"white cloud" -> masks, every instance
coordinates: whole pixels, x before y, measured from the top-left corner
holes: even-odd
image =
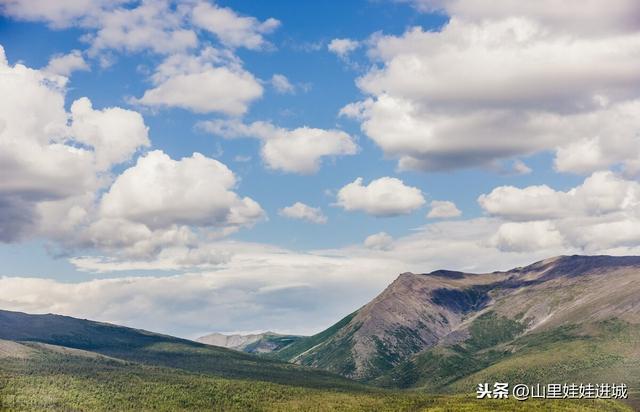
[[[99,110],[94,110],[89,99],[82,98],[75,101],[71,106],[72,121],[71,130],[77,141],[95,147],[96,166],[101,170],[105,170],[114,165],[128,160],[138,147],[149,146],[148,130],[141,115],[136,112],[115,107]]]
[[[381,232],[368,236],[364,241],[364,246],[369,249],[378,250],[390,250],[392,246],[393,242],[393,238],[385,232]]]
[[[495,235],[491,238],[490,242],[502,251],[525,252],[547,250],[556,250],[561,249],[564,245],[564,241],[563,237],[552,222],[546,221],[506,223],[501,225]]]
[[[235,56],[209,47],[201,51],[198,56],[184,55],[179,54],[168,57],[157,69],[152,77],[155,87],[146,91],[140,99],[133,99],[134,103],[150,106],[179,107],[199,113],[217,112],[232,115],[240,115],[246,112],[250,103],[254,100],[262,96],[263,90],[257,79],[250,73],[243,69]]]
[[[518,159],[513,163],[512,168],[513,172],[518,175],[523,175],[530,174],[533,170],[522,161]]]
[[[566,208],[570,201],[565,193],[557,192],[546,185],[530,186],[522,189],[511,186],[503,186],[493,189],[491,193],[482,195],[477,199],[482,208],[491,215],[498,216],[511,220],[530,220],[554,218],[570,213]]]
[[[436,223],[394,241],[394,247],[378,250],[358,245],[337,250],[298,252],[257,244],[223,242],[203,251],[215,255],[215,250],[232,250],[231,255],[205,263],[203,267],[214,265],[216,270],[165,276],[143,276],[89,280],[77,283],[67,283],[44,279],[0,277],[0,306],[6,309],[38,313],[57,313],[112,322],[190,337],[211,331],[252,330],[273,330],[291,333],[315,333],[366,303],[384,288],[401,272],[423,273],[444,268],[469,271],[491,271],[519,266],[560,251],[528,252],[502,252],[486,241],[499,225],[490,219]],[[95,259],[73,262],[108,270],[144,269],[143,262],[133,262],[133,266],[123,261],[102,261]],[[172,267],[183,267],[189,264],[175,262],[173,252],[164,256]],[[147,268],[161,265],[163,261],[149,261]],[[195,262],[201,262],[201,258],[195,255]]]
[[[263,37],[263,34],[268,34],[275,30],[281,23],[272,17],[261,23],[253,17],[246,17],[240,16],[229,8],[220,7],[216,5],[205,2],[198,2],[192,11],[192,21],[196,26],[214,33],[220,40],[224,44],[230,47],[244,47],[250,49],[259,49],[264,47],[268,44]]]
[[[320,208],[315,208],[300,202],[293,203],[293,205],[280,209],[279,214],[293,219],[297,219],[306,220],[313,223],[319,224],[323,224],[327,222],[327,217],[325,216]]]
[[[255,201],[247,197],[241,198],[232,190],[236,184],[236,179],[232,171],[218,161],[194,152],[192,157],[174,160],[157,149],[139,158],[136,164],[119,175],[109,190],[102,198],[100,205],[101,215],[106,218],[116,219],[120,218],[143,224],[149,228],[153,229],[170,227],[175,224],[180,225],[224,227],[248,226],[264,216],[264,212]]]
[[[93,110],[89,99],[83,98],[73,103],[71,113],[65,112],[64,103],[66,78],[43,71],[31,69],[21,64],[9,65],[0,46],[0,94],[13,98],[0,101],[0,206],[0,239],[8,241],[69,228],[81,221],[91,206],[95,192],[107,183],[105,173],[114,165],[130,159],[138,148],[149,144],[146,127],[141,116],[133,111],[116,108]]]
[[[336,204],[348,211],[363,211],[369,215],[387,217],[408,214],[424,205],[425,201],[421,191],[417,188],[405,185],[402,181],[396,178],[388,177],[383,177],[372,181],[366,186],[363,185],[363,178],[358,178],[353,182],[346,185],[338,191]]]
[[[533,2],[523,2],[516,0],[402,0],[411,3],[419,10],[426,12],[442,10],[463,19],[475,21],[482,20],[497,20],[507,18],[511,16],[525,16],[535,20],[548,27],[589,35],[637,29],[640,25],[635,17],[640,11],[640,6],[635,0],[612,0],[605,3],[598,0],[572,0],[564,1],[560,4],[553,0],[540,0]]]
[[[87,18],[80,24],[96,29],[96,33],[87,36],[91,44],[90,53],[94,55],[110,49],[128,52],[140,52],[146,50],[151,50],[156,53],[166,54],[184,51],[196,47],[198,43],[196,32],[186,25],[187,11],[185,7],[178,7],[172,8],[169,1],[157,0],[141,2],[134,7],[117,7],[110,10],[97,8],[88,13]]]
[[[399,159],[399,166],[404,169],[438,170],[494,165],[499,160],[549,150],[558,150],[557,168],[563,171],[591,172],[611,165],[620,164],[633,171],[638,168],[639,95],[636,85],[640,79],[640,32],[615,32],[589,36],[558,30],[522,15],[496,20],[465,20],[454,15],[441,32],[435,32],[414,28],[399,36],[374,36],[369,54],[374,61],[379,63],[357,81],[359,88],[370,97],[345,107],[340,113],[360,120],[362,129],[388,156]],[[583,140],[602,153],[584,157],[585,161],[577,162],[580,157],[571,157],[572,145]]]
[[[347,58],[350,53],[354,51],[360,46],[359,42],[351,39],[345,38],[336,38],[329,43],[327,47],[329,51],[335,54],[341,58]]]
[[[113,52],[138,53],[147,51],[168,56],[152,77],[153,87],[145,92],[139,99],[131,99],[131,102],[154,107],[179,107],[199,113],[222,113],[230,115],[241,115],[245,113],[250,103],[263,95],[263,90],[259,80],[243,68],[239,60],[229,48],[242,47],[253,49],[263,48],[269,44],[262,36],[273,31],[280,23],[271,17],[262,23],[252,17],[240,16],[229,8],[220,7],[205,1],[197,0],[177,4],[168,0],[130,1],[123,0],[111,2],[102,1],[90,2],[82,0],[63,0],[51,6],[40,0],[29,0],[22,2],[7,0],[1,7],[0,11],[9,16],[36,21],[44,20],[57,27],[73,26],[85,31],[80,40],[91,44],[86,54],[97,59],[103,67],[113,64],[115,57]],[[68,55],[54,58],[48,68],[53,73],[68,75],[73,69],[86,69],[87,65],[77,50]],[[216,50],[199,41],[198,36],[204,29],[219,36],[221,50]],[[192,52],[202,45],[199,56]],[[279,90],[286,86],[280,77]]]
[[[640,237],[635,230],[640,224],[640,184],[607,171],[594,173],[581,184],[567,191],[557,191],[545,185],[520,188],[505,186],[496,188],[489,194],[480,196],[478,200],[481,206],[491,215],[506,221],[492,238],[494,243],[502,249],[534,250],[538,248],[555,247],[562,244],[580,251],[590,253],[636,246],[640,241]],[[619,254],[624,249],[618,249]]]
[[[69,77],[73,71],[88,71],[90,68],[79,50],[74,50],[69,53],[62,55],[55,55],[50,59],[48,65],[43,69],[50,73]]]
[[[129,52],[138,52],[149,50],[161,54],[169,54],[187,51],[198,46],[198,31],[205,30],[214,34],[225,47],[243,47],[251,49],[261,49],[269,45],[263,36],[275,30],[280,24],[276,19],[270,18],[262,22],[252,17],[239,15],[231,9],[218,6],[207,1],[198,0],[178,3],[167,0],[129,1],[125,0],[108,1],[104,0],[61,0],[53,2],[45,0],[4,0],[0,6],[0,13],[23,20],[48,22],[54,28],[75,26],[88,31],[81,39],[90,43],[90,54],[95,57],[109,50]]]
[[[441,201],[435,200],[430,203],[431,208],[427,215],[428,218],[446,218],[457,217],[461,215],[462,213],[456,206],[454,202],[448,201]]]
[[[78,19],[89,14],[95,9],[99,9],[102,5],[106,5],[108,1],[84,0],[61,0],[57,1],[41,0],[3,0],[0,4],[0,11],[4,14],[18,19],[32,21],[45,21],[55,28],[60,28],[67,27],[77,22]]]
[[[208,266],[223,262],[226,257],[225,251],[200,246],[214,239],[224,237],[244,227],[249,227],[264,218],[265,214],[259,204],[249,197],[241,197],[235,192],[236,178],[232,171],[218,161],[195,152],[191,157],[175,160],[158,149],[138,158],[137,163],[120,174],[101,198],[93,214],[77,233],[70,237],[71,246],[96,249],[108,254],[108,258],[96,260],[89,258],[77,260],[87,268],[98,262],[97,267],[114,259],[130,259],[125,265],[132,268],[162,268],[172,264],[177,268],[198,264]]]
[[[319,170],[322,158],[332,156],[356,154],[358,147],[347,133],[339,130],[311,128],[306,126],[293,129],[280,128],[268,122],[255,122],[247,125],[235,120],[202,121],[199,125],[203,130],[228,138],[245,137],[250,137],[262,139],[261,157],[269,168],[293,173],[312,174]]]
[[[514,221],[541,220],[572,216],[584,216],[599,215],[636,208],[640,203],[640,184],[629,180],[625,180],[611,172],[595,172],[580,185],[565,192],[555,190],[545,185],[537,186],[530,186],[522,189],[511,186],[503,186],[495,188],[491,193],[482,195],[477,199],[482,208],[491,215]]]
[[[271,83],[276,92],[283,94],[288,93],[295,93],[295,86],[290,83],[286,76],[279,74],[274,74],[271,79]]]

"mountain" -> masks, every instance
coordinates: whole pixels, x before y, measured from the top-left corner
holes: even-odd
[[[240,334],[227,335],[218,333],[212,333],[196,339],[197,342],[236,350],[251,353],[262,354],[280,350],[303,338],[301,336],[276,334],[272,332],[266,332],[259,334],[238,335]]]
[[[479,403],[467,389],[456,395],[433,395],[414,391],[384,390],[356,383],[329,373],[265,359],[239,352],[130,328],[55,315],[31,315],[0,310],[0,410],[25,411],[60,410],[95,411],[183,410],[266,411],[312,410],[317,411],[364,411],[471,410],[483,412],[521,410],[521,404],[514,400],[486,400]],[[557,400],[536,400],[527,402],[527,410],[534,411],[554,410],[592,412],[603,410],[629,412],[629,408],[617,401]]]
[[[19,349],[23,352],[33,350],[53,350],[80,353],[148,365],[174,368],[186,371],[228,378],[249,378],[272,382],[287,384],[294,382],[299,386],[334,388],[338,387],[352,388],[355,383],[346,379],[325,371],[304,368],[274,360],[261,358],[237,351],[137,329],[128,328],[116,325],[51,314],[36,315],[0,310],[0,340],[5,342],[0,348],[0,352]]]
[[[34,315],[0,310],[0,410],[354,410],[406,411],[435,410],[507,411],[512,410],[627,411],[640,406],[640,257],[562,256],[503,272],[475,274],[441,270],[425,274],[402,273],[386,290],[368,304],[317,335],[296,339],[276,350],[259,356],[137,329],[57,315]],[[499,382],[519,383],[626,383],[630,389],[628,405],[606,400],[490,400],[476,401],[474,391],[479,382]]]
[[[625,379],[637,390],[640,385],[640,257],[582,256],[561,256],[510,270],[479,274],[440,270],[426,274],[403,273],[377,297],[356,312],[320,334],[304,339],[272,355],[277,358],[332,371],[357,380],[392,387],[420,387],[436,391],[458,390],[472,387],[483,379],[508,377],[534,383],[557,379]]]

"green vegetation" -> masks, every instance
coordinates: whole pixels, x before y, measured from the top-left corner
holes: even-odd
[[[279,351],[265,355],[265,356],[285,361],[289,361],[299,355],[305,352],[328,339],[349,323],[356,315],[357,311],[345,317],[329,328],[313,336],[303,338],[299,340]]]
[[[617,320],[612,320],[588,324],[566,326],[547,331],[515,337],[522,331],[523,324],[497,316],[493,313],[488,313],[476,319],[469,329],[472,334],[464,343],[446,347],[439,346],[422,353],[403,363],[376,381],[381,387],[412,388],[439,393],[464,393],[482,382],[505,382],[531,384],[542,383],[626,383],[629,387],[630,404],[640,408],[640,327]]]
[[[86,350],[124,360],[148,365],[169,367],[197,373],[236,379],[253,379],[286,384],[294,381],[299,386],[318,388],[336,388],[351,389],[360,385],[350,380],[322,370],[301,367],[272,359],[267,359],[236,351],[154,333],[113,325],[55,315],[30,315],[14,312],[0,311],[0,339],[32,341],[78,349]]]
[[[497,315],[493,312],[487,312],[474,320],[469,329],[470,337],[463,343],[447,347],[437,346],[401,364],[389,373],[376,380],[381,386],[406,388],[419,386],[432,391],[440,391],[447,385],[474,372],[481,370],[508,355],[509,350],[499,345],[513,339],[525,329],[523,324]],[[473,388],[474,384],[466,389]]]
[[[156,367],[108,359],[64,355],[32,346],[38,350],[37,356],[27,359],[3,359],[0,363],[0,410],[19,411],[59,410],[102,411],[119,410],[200,411],[209,410],[244,411],[461,411],[630,411],[622,405],[612,402],[566,401],[548,401],[520,403],[512,400],[476,400],[473,395],[440,396],[434,397],[414,392],[401,392],[356,388],[350,390],[316,389],[249,380],[227,379],[162,367]]]
[[[513,352],[496,361],[486,368],[461,379],[450,386],[449,390],[454,391],[488,378],[529,384],[541,382],[582,382],[586,383],[617,382],[626,383],[629,387],[629,397],[638,406],[640,399],[640,327],[620,321],[611,320],[598,323],[559,328],[541,333],[523,336],[509,345]]]

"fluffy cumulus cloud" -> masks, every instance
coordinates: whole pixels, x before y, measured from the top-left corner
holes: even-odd
[[[341,114],[359,119],[363,131],[391,157],[397,158],[401,168],[428,170],[452,169],[479,166],[492,166],[499,160],[546,150],[557,151],[556,166],[558,170],[585,173],[620,163],[632,173],[637,169],[639,124],[640,32],[634,29],[620,30],[611,24],[594,33],[552,22],[541,14],[542,6],[515,7],[515,1],[496,1],[497,6],[477,7],[468,1],[441,2],[452,19],[438,32],[414,28],[399,36],[375,35],[369,54],[377,65],[357,80],[358,87],[369,97],[344,107]],[[609,4],[590,2],[591,14],[623,22],[630,20],[625,13],[638,7],[627,1],[620,0],[613,12]],[[564,20],[579,21],[572,15],[565,15]],[[579,11],[588,7],[575,5]]]
[[[633,231],[640,223],[640,185],[635,181],[626,179],[610,171],[595,173],[585,179],[583,183],[567,191],[557,191],[545,185],[520,188],[509,186],[498,187],[488,194],[481,195],[478,200],[482,208],[489,214],[505,222],[491,240],[502,249],[533,250],[544,247],[555,247],[562,245],[590,253],[619,248],[629,248],[640,242],[640,237]]]
[[[102,215],[109,218],[122,218],[141,223],[151,228],[161,228],[176,224],[203,226],[216,226],[243,225],[263,216],[263,211],[256,202],[247,197],[241,198],[232,190],[236,184],[235,176],[225,165],[216,160],[208,158],[196,152],[192,157],[174,160],[162,152],[156,150],[138,159],[136,165],[123,172],[104,195],[100,205]]]
[[[349,54],[357,49],[361,45],[358,41],[346,38],[336,38],[329,43],[327,47],[329,51],[335,54],[341,58],[347,58]]]
[[[408,214],[421,207],[426,203],[422,193],[418,188],[405,185],[402,181],[396,178],[388,177],[383,177],[372,181],[367,185],[363,185],[363,178],[358,178],[353,182],[346,185],[339,190],[337,194],[337,205],[348,211],[363,211],[368,214],[381,217],[388,217]]]
[[[20,64],[10,66],[0,46],[0,94],[13,97],[0,102],[0,205],[2,211],[0,221],[0,239],[7,241],[48,231],[67,228],[82,220],[93,200],[94,193],[106,183],[106,173],[115,165],[129,160],[139,147],[149,146],[147,129],[141,116],[135,112],[118,108],[94,109],[86,97],[72,103],[71,113],[66,112],[64,104],[66,78],[46,71],[34,70]]]
[[[358,148],[351,136],[341,130],[312,128],[306,126],[293,129],[280,128],[268,122],[257,121],[248,125],[235,120],[217,120],[203,122],[198,125],[203,130],[228,138],[246,137],[257,138],[262,141],[261,156],[268,168],[292,173],[309,174],[317,172],[324,157],[332,157],[342,155],[352,155],[356,153]]]
[[[196,243],[197,239],[192,229],[209,228],[207,235],[226,235],[243,226],[249,226],[264,217],[264,212],[257,202],[248,197],[239,197],[233,190],[236,185],[235,175],[224,164],[197,153],[190,157],[175,161],[161,151],[155,150],[138,159],[136,164],[119,175],[110,188],[102,197],[99,206],[99,219],[90,226],[86,237],[102,248],[128,249],[124,252],[143,257],[159,252],[165,247],[182,246]]]
[[[178,107],[201,113],[217,112],[232,115],[240,115],[246,112],[250,103],[254,100],[262,96],[263,88],[257,79],[250,73],[243,69],[238,59],[229,52],[208,47],[202,50],[199,55],[181,54],[175,54],[169,57],[161,64],[157,68],[152,77],[154,87],[146,91],[140,99],[132,99],[134,103],[150,106],[169,107]]]
[[[130,158],[132,153],[140,146],[149,146],[148,129],[145,125],[142,116],[136,112],[115,107],[96,111],[88,98],[82,98],[75,101],[71,106],[71,113],[72,117],[71,132],[77,141],[93,147],[97,167],[103,170],[108,169],[111,165],[121,163]]]
[[[293,203],[293,205],[280,209],[279,214],[286,217],[294,219],[305,220],[314,223],[319,224],[323,224],[327,222],[327,217],[325,216],[320,208],[315,208],[300,202]]]
[[[94,108],[89,98],[81,98],[71,103],[69,112],[65,110],[64,102],[66,77],[55,75],[50,70],[34,70],[19,64],[9,65],[0,48],[0,93],[14,97],[0,103],[0,240],[7,242],[36,237],[50,239],[67,249],[90,248],[117,256],[133,259],[160,259],[178,266],[194,262],[213,264],[225,261],[226,255],[223,251],[196,247],[202,240],[223,236],[250,225],[264,217],[264,211],[253,199],[236,194],[237,177],[224,164],[197,153],[176,161],[158,149],[140,157],[135,164],[114,177],[114,166],[127,164],[139,149],[150,145],[147,126],[139,113],[117,107]]]
[[[548,221],[536,221],[532,222],[521,222],[515,223],[511,222],[502,224],[494,235],[490,239],[491,244],[495,245],[498,249],[506,251],[525,252],[547,250],[555,250],[562,249],[565,243],[562,235],[557,229],[553,223]]]
[[[640,5],[634,0],[609,0],[605,8],[600,0],[568,0],[559,4],[553,0],[542,0],[524,3],[517,0],[400,0],[413,4],[418,10],[426,12],[441,11],[468,20],[501,19],[516,15],[525,16],[539,21],[552,28],[587,34],[599,34],[603,32],[618,31],[629,31],[639,28],[640,24],[635,17],[640,13]]]
[[[430,210],[427,215],[428,218],[448,218],[457,217],[461,215],[462,213],[453,202],[449,201],[441,201],[435,200],[430,203]]]

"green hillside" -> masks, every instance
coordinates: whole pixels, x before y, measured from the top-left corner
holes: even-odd
[[[0,410],[25,411],[60,410],[95,411],[129,410],[192,411],[218,410],[233,411],[482,411],[630,411],[624,405],[613,402],[571,401],[548,401],[520,403],[512,400],[477,401],[473,395],[430,396],[416,392],[405,392],[355,388],[349,389],[319,389],[251,380],[229,379],[168,368],[145,365],[97,356],[81,351],[61,353],[61,349],[33,344],[21,344],[19,348],[13,347],[14,357],[0,357]]]
[[[629,387],[629,403],[640,409],[640,326],[614,320],[589,324],[573,325],[514,338],[520,327],[516,322],[497,318],[494,314],[490,314],[478,320],[471,326],[472,336],[463,343],[450,346],[441,345],[424,352],[403,363],[389,373],[376,380],[379,385],[389,387],[413,388],[432,393],[458,393],[466,391],[481,382],[507,382],[528,384],[545,383],[626,383]]]
[[[299,386],[334,388],[353,388],[361,385],[337,375],[325,371],[303,367],[275,360],[262,358],[236,351],[203,344],[187,340],[109,324],[56,315],[34,315],[0,310],[0,339],[15,341],[30,341],[89,351],[124,360],[149,365],[171,367],[187,371],[229,378],[246,378],[286,384],[292,382]]]
[[[505,382],[530,385],[556,383],[627,383],[629,390],[627,405],[640,410],[640,275],[637,259],[573,256],[554,258],[504,272],[480,274],[440,271],[425,275],[404,273],[374,300],[321,333],[284,343],[281,349],[260,356],[136,329],[56,315],[34,315],[0,310],[0,410],[120,410],[147,409],[172,410],[409,410],[413,411],[546,410],[626,410],[618,402],[565,400],[526,402],[475,399],[477,383]]]
[[[291,361],[301,354],[324,342],[333,336],[346,325],[350,323],[357,313],[357,311],[348,315],[327,329],[309,337],[304,337],[290,345],[278,351],[270,353],[267,357],[278,359],[285,361]]]

